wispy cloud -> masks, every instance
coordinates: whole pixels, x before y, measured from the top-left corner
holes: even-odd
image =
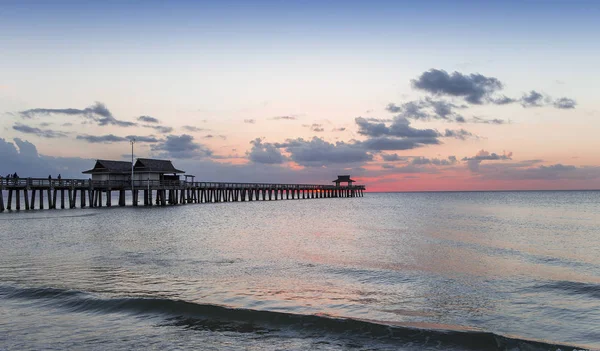
[[[49,129],[43,129],[22,124],[16,123],[12,128],[15,130],[23,133],[36,135],[40,137],[47,138],[62,138],[67,137],[66,133]]]
[[[137,123],[126,121],[116,119],[104,104],[100,102],[96,102],[95,104],[84,109],[67,108],[61,109],[38,108],[21,111],[18,114],[23,118],[32,118],[43,115],[51,115],[58,114],[82,117],[101,126],[111,125],[125,127],[137,126]]]

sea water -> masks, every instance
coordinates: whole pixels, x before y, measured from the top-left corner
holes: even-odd
[[[600,192],[522,192],[368,193],[362,198],[261,201],[143,208],[138,207],[7,212],[0,214],[0,350],[128,349],[279,350],[549,350],[600,349]]]

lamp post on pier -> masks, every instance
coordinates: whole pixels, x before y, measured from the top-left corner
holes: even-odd
[[[134,190],[134,150],[135,138],[133,138],[130,140],[131,146],[131,180],[132,200],[132,205],[135,201]]]

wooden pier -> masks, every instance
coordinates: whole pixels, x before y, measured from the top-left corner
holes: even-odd
[[[160,180],[133,181],[113,180],[107,181],[72,179],[22,178],[1,178],[0,183],[0,212],[7,210],[29,210],[38,209],[75,208],[113,206],[113,194],[118,194],[118,206],[126,206],[126,194],[130,195],[133,206],[161,206],[200,203],[210,203],[246,201],[264,201],[277,200],[364,197],[365,185],[353,185],[343,186],[338,183],[333,185],[297,184],[235,183],[215,182],[191,182],[179,180]]]

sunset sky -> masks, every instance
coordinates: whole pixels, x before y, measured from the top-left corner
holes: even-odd
[[[173,159],[175,166],[205,181],[329,183],[339,174],[350,174],[371,191],[541,189],[600,189],[600,104],[598,96],[600,44],[600,2],[594,1],[273,1],[18,1],[0,2],[0,175],[16,172],[23,177],[56,175],[84,178],[80,171],[91,168],[95,159],[131,159],[130,138],[136,137],[135,156]]]

